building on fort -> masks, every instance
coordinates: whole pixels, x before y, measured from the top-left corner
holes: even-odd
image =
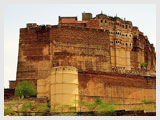
[[[20,28],[19,50],[16,81],[10,81],[10,88],[14,89],[16,87],[17,83],[26,80],[31,82],[37,87],[37,97],[48,97],[52,106],[57,103],[60,104],[65,104],[78,105],[78,103],[72,101],[77,101],[83,99],[92,102],[94,97],[100,97],[104,102],[128,103],[137,103],[143,100],[156,100],[156,55],[154,46],[149,41],[147,37],[137,27],[133,25],[131,21],[127,21],[122,19],[117,16],[113,17],[101,13],[92,18],[92,13],[82,13],[82,20],[78,21],[77,17],[59,17],[59,21],[58,25],[38,25],[35,23],[31,23],[27,24],[26,28]],[[145,67],[141,65],[147,63]]]

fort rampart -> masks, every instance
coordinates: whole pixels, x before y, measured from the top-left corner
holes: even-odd
[[[76,77],[78,77],[78,81],[76,82],[78,91],[77,95],[80,101],[82,99],[93,103],[94,97],[99,97],[106,102],[110,102],[127,104],[134,103],[139,103],[143,100],[156,100],[156,79],[155,75],[156,71],[156,54],[153,45],[149,43],[148,38],[139,31],[137,27],[134,27],[130,21],[124,21],[117,17],[107,17],[106,15],[100,14],[94,18],[89,14],[85,14],[90,16],[84,16],[85,21],[77,21],[77,17],[65,18],[66,17],[59,18],[59,25],[47,25],[27,24],[26,28],[20,28],[19,54],[18,57],[17,76],[16,81],[10,81],[10,88],[15,88],[19,82],[26,80],[34,83],[39,92],[38,97],[48,96],[52,103],[54,103],[51,93],[54,88],[50,83],[52,83],[56,77],[52,73],[54,67],[66,68],[63,66],[68,66],[77,69]],[[147,62],[147,66],[141,66],[141,64]],[[63,73],[59,75],[68,78]],[[63,81],[60,77],[56,80]],[[72,77],[67,79],[72,81]],[[43,85],[43,89],[39,87]]]

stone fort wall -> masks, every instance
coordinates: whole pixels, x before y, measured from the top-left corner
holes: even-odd
[[[26,80],[30,81],[37,85],[36,80],[39,79],[43,79],[47,77],[50,73],[52,67],[63,66],[71,66],[75,67],[80,71],[96,71],[111,72],[111,66],[109,41],[107,31],[102,30],[98,29],[93,29],[76,27],[44,26],[37,26],[34,24],[30,25],[30,23],[26,28],[22,28],[20,31],[19,54],[18,58],[17,75],[17,79],[16,77],[17,82],[21,81]],[[14,87],[15,82],[11,82],[11,88]]]
[[[80,72],[79,75],[79,93],[80,97],[79,99],[87,101],[93,102],[95,97],[100,97],[103,101],[108,102],[119,103],[124,104],[137,103],[141,103],[143,99],[144,100],[156,100],[156,78],[147,77],[131,75],[126,75],[111,73],[113,74],[101,73],[96,73],[92,72],[88,73],[84,72]]]
[[[77,26],[93,28],[106,30],[109,31],[110,47],[111,61],[112,67],[116,67],[123,68],[127,70],[140,70],[141,68],[141,63],[147,63],[146,69],[149,71],[153,71],[154,73],[156,70],[156,55],[155,50],[153,44],[150,44],[150,43],[147,37],[140,31],[138,27],[134,26],[133,26],[131,21],[127,21],[124,19],[122,19],[117,16],[112,17],[102,13],[97,15],[95,16],[97,17],[92,17],[92,13],[82,13],[82,21],[78,21],[77,17],[59,17],[59,25],[62,26]]]
[[[35,24],[28,24],[26,28],[20,29],[19,55],[18,58],[17,75],[16,82],[11,82],[10,88],[15,88],[18,82],[25,80],[32,81],[37,87],[37,79],[46,79],[51,73],[52,67],[63,66],[72,66],[78,68],[79,94],[80,98],[87,100],[92,102],[94,97],[98,96],[107,102],[130,103],[134,103],[139,102],[142,100],[155,100],[156,96],[156,85],[155,78],[146,78],[142,76],[135,76],[124,74],[116,74],[112,73],[111,59],[110,46],[110,42],[109,31],[107,30],[91,28],[87,28],[74,26],[52,26],[48,25],[44,26],[38,26]]]

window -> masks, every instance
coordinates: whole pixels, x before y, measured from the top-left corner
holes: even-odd
[[[103,23],[103,20],[101,20],[101,23]]]
[[[126,47],[128,45],[126,42]]]

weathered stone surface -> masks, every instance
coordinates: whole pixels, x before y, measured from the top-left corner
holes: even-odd
[[[111,71],[109,41],[108,36],[108,32],[99,30],[83,28],[79,29],[78,27],[72,27],[68,26],[64,27],[58,26],[53,26],[49,28],[45,26],[40,26],[36,27],[32,27],[23,29],[21,29],[20,34],[19,56],[18,60],[17,77],[17,81],[25,80],[29,80],[35,83],[36,85],[36,80],[39,79],[46,78],[50,73],[50,71],[52,67],[61,66],[72,66],[76,67],[80,71],[100,71],[109,72]]]
[[[50,102],[51,107],[54,107],[54,105],[70,105],[79,107],[78,106],[79,95],[78,82],[78,72],[76,68],[75,67],[67,66],[64,66],[60,67],[56,67],[52,68],[51,73],[46,79],[41,79],[37,80],[37,96],[38,98],[45,97],[49,97],[47,98],[51,101]]]
[[[139,103],[143,100],[155,100],[156,98],[156,83],[155,78],[146,77],[140,76],[130,76],[132,75],[127,76],[119,74],[115,74],[97,73],[92,73],[80,72],[79,75],[79,92],[81,99],[83,99],[87,101],[93,101],[95,96],[97,96],[103,99],[103,101],[108,102],[122,103],[126,104],[133,103]]]

